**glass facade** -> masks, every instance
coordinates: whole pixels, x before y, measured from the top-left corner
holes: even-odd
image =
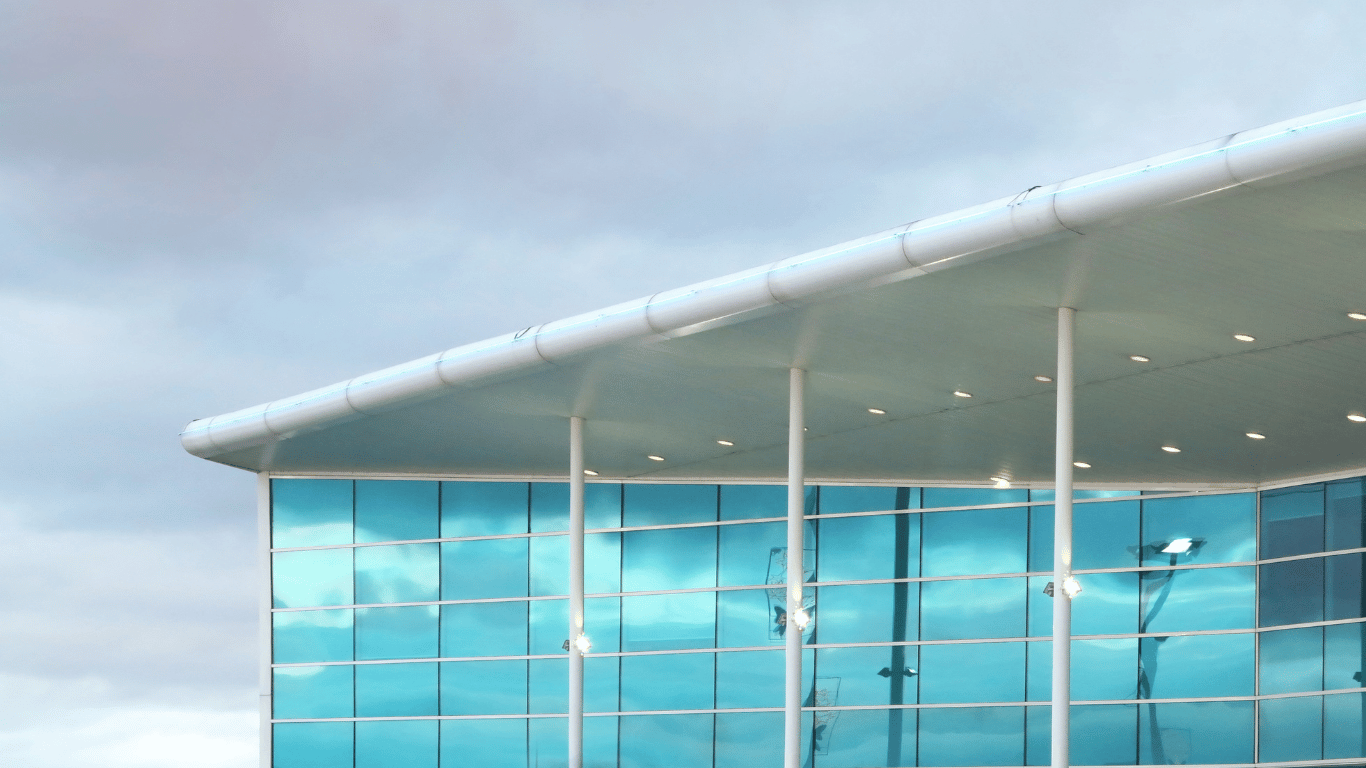
[[[564,483],[385,480],[273,479],[272,497],[273,750],[276,767],[329,766],[549,768],[566,764],[568,492]],[[1251,493],[1077,492],[1074,563],[1084,591],[1073,603],[1072,762],[1077,765],[1229,764],[1362,758],[1366,739],[1366,550],[1362,478]],[[1051,652],[1052,491],[826,486],[807,490],[804,658],[804,765],[814,768],[889,766],[1020,766],[1049,764]],[[786,488],[779,486],[595,483],[588,485],[586,555],[585,766],[779,766],[782,740]]]

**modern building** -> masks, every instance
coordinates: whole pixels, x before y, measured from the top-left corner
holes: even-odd
[[[260,475],[263,765],[384,767],[736,766],[1363,765],[1366,752],[1366,101],[892,229],[851,243],[463,347],[272,403],[190,423],[181,438],[190,453]]]

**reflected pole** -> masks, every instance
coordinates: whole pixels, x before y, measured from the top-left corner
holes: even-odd
[[[1058,346],[1056,380],[1057,390],[1055,459],[1054,575],[1052,645],[1051,736],[1051,768],[1069,768],[1070,700],[1071,599],[1065,586],[1072,577],[1072,525],[1073,479],[1074,329],[1075,309],[1061,306],[1058,311]]]
[[[584,564],[585,486],[583,433],[584,421],[583,417],[571,416],[570,421],[570,444],[569,479],[570,499],[569,522],[569,594],[570,621],[568,643],[568,768],[582,768],[583,760],[583,649],[579,640],[584,637]]]
[[[792,367],[789,382],[789,423],[786,602],[784,720],[784,768],[801,768],[801,740],[802,644],[805,622],[799,619],[803,616],[804,502],[804,406],[805,370]]]

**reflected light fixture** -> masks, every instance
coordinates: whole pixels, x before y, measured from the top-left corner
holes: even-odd
[[[1361,321],[1366,321],[1366,313],[1356,312],[1348,312],[1347,315],[1350,319]]]
[[[1087,469],[1091,468],[1092,464],[1082,461],[1074,461],[1073,466],[1078,468]]]
[[[591,642],[586,634],[581,633],[576,637],[574,645],[582,655],[588,653],[591,648]]]
[[[598,476],[599,473],[593,470],[589,469],[583,470],[583,474],[587,476]]]
[[[799,630],[804,631],[810,621],[810,617],[804,610],[800,609],[793,613],[792,618],[793,622]]]
[[[965,391],[960,390],[956,390],[952,392],[954,396],[962,398],[970,398],[974,396],[972,394]]]
[[[1074,598],[1084,590],[1079,582],[1072,576],[1067,576],[1062,583],[1062,590],[1069,599]]]
[[[1248,432],[1244,434],[1249,438],[1255,440],[1262,440],[1266,437],[1264,434],[1257,432]]]
[[[883,409],[870,407],[867,410],[868,413],[875,415],[886,415],[887,412]]]
[[[1179,538],[1173,540],[1159,551],[1167,554],[1184,554],[1190,550],[1193,542],[1191,538],[1187,537]]]
[[[721,439],[717,439],[716,443],[722,446],[730,447],[734,446],[734,442],[732,441]]]
[[[1011,488],[1011,482],[1009,477],[1002,475],[991,476],[990,480],[994,482],[996,488],[1000,489]]]
[[[648,459],[654,461],[661,462],[665,461],[664,457],[652,454],[647,456]]]
[[[1172,453],[1180,453],[1181,449],[1177,447],[1169,445],[1164,445],[1160,448],[1165,452]]]
[[[1247,334],[1234,334],[1233,338],[1241,342],[1252,342],[1256,341],[1255,337]]]
[[[1151,362],[1151,360],[1148,356],[1134,354],[1133,355],[1129,355],[1128,359],[1135,362],[1144,363]]]
[[[1355,422],[1366,422],[1366,416],[1361,413],[1357,412],[1352,412],[1347,415],[1348,420]]]
[[[1053,378],[1049,376],[1045,375],[1037,375],[1033,377],[1036,381],[1044,383],[1049,383],[1053,382]]]

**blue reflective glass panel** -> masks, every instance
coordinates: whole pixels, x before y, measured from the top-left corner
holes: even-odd
[[[1137,632],[1140,579],[1137,573],[1093,573],[1076,576],[1085,590],[1073,603],[1072,632],[1078,635],[1103,634],[1124,634]],[[1031,601],[1051,600],[1045,594],[1034,592],[1029,595]],[[1043,634],[1051,634],[1051,627]],[[1047,619],[1051,622],[1051,610]]]
[[[917,712],[912,709],[878,710],[822,711],[816,713],[817,723],[816,754],[814,764],[817,768],[863,768],[867,766],[915,766]]]
[[[364,660],[415,658],[432,658],[438,655],[438,625],[439,607],[435,605],[365,608],[356,610],[356,658]]]
[[[586,712],[617,712],[619,705],[619,680],[620,662],[619,657],[594,657],[585,658],[584,677],[584,706]]]
[[[563,644],[568,638],[569,621],[568,600],[563,600],[530,601],[528,631],[529,640],[528,653],[533,654],[558,654],[564,652]]]
[[[818,680],[838,680],[838,686],[827,685],[835,694],[830,701],[823,702],[826,706],[913,704],[918,702],[918,687],[921,676],[917,650],[915,646],[830,648],[819,649],[816,654],[816,672]],[[948,673],[941,669],[940,680]],[[1018,672],[1023,675],[1022,667]]]
[[[1078,569],[1131,567],[1136,564],[1134,551],[1139,542],[1139,501],[1131,501],[1074,504],[1073,523],[1073,566]],[[1053,568],[1053,521],[1055,510],[1053,506],[1037,506],[1030,509],[1030,555],[1029,570],[1052,572]],[[1053,491],[1032,491],[1031,500],[1053,500]],[[1082,498],[1080,491],[1074,498]]]
[[[919,677],[921,703],[1013,702],[1025,700],[1025,643],[983,643],[921,646]]]
[[[640,656],[626,656],[621,658],[621,711],[636,711],[694,709],[712,709],[714,704],[715,655],[710,653],[692,653]]]
[[[1138,656],[1138,639],[1134,638],[1074,640],[1072,644],[1071,697],[1073,701],[1132,699],[1136,697],[1137,683],[1135,661]],[[1047,701],[1051,699],[1052,642],[1032,642],[1027,644],[1028,662],[1028,701]]]
[[[783,625],[778,624],[778,610],[783,604],[782,589],[773,590],[747,590],[725,591],[717,593],[718,647],[746,647],[783,644]]]
[[[763,712],[759,713],[732,713],[718,714],[715,719],[715,768],[781,768],[783,743],[783,714],[779,712]]]
[[[356,723],[355,768],[437,768],[438,722],[434,720],[395,720],[391,721],[362,721]]]
[[[734,520],[760,518],[781,518],[786,516],[787,496],[787,488],[783,486],[739,485],[721,485],[720,490],[720,502],[719,520]]]
[[[528,592],[528,539],[493,539],[444,543],[440,544],[441,562],[441,599],[452,600],[526,596]]]
[[[717,529],[712,527],[627,532],[623,535],[622,572],[623,591],[638,591],[710,587],[716,585],[717,553]],[[755,555],[764,563],[768,558],[768,552],[762,552]]]
[[[721,708],[743,708],[775,706],[774,702],[781,702],[784,688],[784,655],[782,650],[776,649],[771,651],[756,651],[721,653],[716,655],[716,707]],[[810,674],[804,663],[804,673]]]
[[[656,715],[620,717],[620,768],[707,768],[713,765],[713,715]]]
[[[1248,763],[1253,761],[1253,701],[1237,701],[1233,702],[1139,704],[1139,751],[1141,764],[1193,764]]]
[[[335,545],[352,543],[353,482],[348,480],[273,479],[271,483],[272,522],[272,546],[279,548]]]
[[[1254,694],[1254,634],[1228,634],[1224,635],[1202,635],[1144,638],[1140,640],[1139,698],[1186,698],[1236,696],[1248,696]]]
[[[567,712],[568,691],[567,676],[568,672],[567,657],[553,659],[533,659],[528,662],[528,702],[529,712],[535,714],[562,714]]]
[[[1024,707],[965,707],[942,709],[924,709],[920,711],[919,754],[919,766],[1007,766],[1022,765],[1024,758]]]
[[[718,486],[713,485],[639,484],[626,484],[623,489],[623,527],[646,526],[713,521],[718,520]]]
[[[1363,590],[1363,583],[1366,579],[1366,557],[1359,553],[1327,557],[1325,561],[1326,583],[1324,595],[1325,603],[1325,618],[1331,620],[1366,617],[1366,594]]]
[[[357,665],[355,675],[355,703],[357,717],[398,717],[438,715],[437,663],[421,663],[375,664]]]
[[[916,639],[917,631],[916,623],[919,589],[915,583],[843,585],[818,588],[816,619],[816,633],[820,643],[888,642]],[[783,596],[780,590],[774,597],[780,600]]]
[[[1324,647],[1323,686],[1325,690],[1356,688],[1363,686],[1362,679],[1366,677],[1366,651],[1366,623],[1349,624],[1329,626],[1324,628]]]
[[[1328,550],[1352,549],[1363,546],[1363,532],[1366,527],[1366,497],[1363,493],[1363,477],[1328,483],[1325,490],[1326,544]]]
[[[568,531],[569,489],[568,483],[532,483],[530,490],[530,518],[531,532]]]
[[[1021,637],[1025,635],[1026,578],[1005,578],[926,582],[921,583],[921,637],[925,640],[965,639],[1008,637]]]
[[[527,654],[528,602],[492,602],[490,603],[452,604],[440,606],[440,655],[449,658],[484,656],[502,656]]]
[[[618,740],[618,717],[588,717],[583,724],[583,768],[617,768]]]
[[[359,547],[355,551],[355,587],[357,604],[363,604],[434,601],[439,599],[440,565],[439,547],[436,543]]]
[[[568,536],[544,536],[530,538],[530,592],[532,596],[568,595]]]
[[[1132,765],[1136,763],[1137,745],[1137,705],[1094,705],[1072,707],[1070,714],[1069,762],[1073,765]],[[1040,712],[1047,717],[1051,708],[1036,708]],[[1036,707],[1031,709],[1031,719],[1035,713]]]
[[[1323,557],[1268,564],[1260,567],[1259,614],[1258,619],[1263,627],[1319,621],[1323,619],[1324,565]]]
[[[439,483],[432,481],[356,480],[355,522],[357,542],[375,542],[437,538],[439,534]]]
[[[930,487],[922,489],[922,508],[933,509],[948,507],[971,506],[1022,503],[1029,501],[1029,493],[1027,489],[961,488]]]
[[[327,665],[322,666],[278,667],[273,670],[273,716],[278,719],[353,717],[353,667],[349,665]]]
[[[1259,694],[1271,694],[1314,691],[1322,690],[1324,666],[1324,632],[1322,626],[1259,633]]]
[[[1025,766],[1051,765],[1051,707],[1041,706],[1026,707],[1025,722]],[[1030,644],[1032,660],[1033,647],[1035,644]]]
[[[901,514],[821,519],[819,523],[818,575],[821,582],[919,577],[920,515]]]
[[[528,755],[530,768],[568,768],[567,757],[568,748],[567,739],[567,726],[565,718],[534,718],[529,720],[528,737]]]
[[[1323,701],[1321,696],[1298,698],[1270,699],[1260,701],[1258,714],[1260,762],[1274,762],[1322,759],[1324,734]]]
[[[1254,619],[1256,593],[1254,566],[1145,572],[1140,579],[1140,632],[1156,633],[1178,631],[1252,628]]]
[[[277,663],[290,663],[324,661],[345,661],[353,659],[353,618],[351,609],[276,612],[272,614],[273,629],[273,660]]]
[[[443,720],[440,724],[440,765],[444,768],[455,766],[477,766],[481,768],[528,768],[527,747],[527,721],[523,719],[488,719],[484,720]]]
[[[444,538],[523,533],[528,532],[529,498],[529,487],[527,483],[446,481],[441,483],[441,514],[440,535]]]
[[[1198,540],[1198,546],[1178,557],[1178,563],[1196,562],[1201,563],[1242,562],[1254,560],[1256,551],[1256,494],[1247,493],[1219,495],[1150,499],[1142,501],[1142,519],[1143,565],[1167,565],[1172,555],[1160,551],[1179,537]]]
[[[715,635],[716,593],[701,592],[692,593],[622,597],[622,648],[627,651],[666,650],[715,647]]]
[[[920,488],[910,488],[847,486],[821,486],[819,494],[819,513],[823,515],[854,512],[887,511],[899,509],[918,509],[920,505]]]
[[[1028,635],[1032,637],[1037,636],[1050,636],[1052,632],[1052,599],[1044,591],[1053,578],[1049,576],[1028,577],[1027,599],[1027,613]]]
[[[521,714],[527,712],[527,662],[520,660],[476,661],[445,662],[440,665],[440,715],[489,714]]]
[[[310,607],[354,604],[352,550],[348,549],[298,551],[274,553],[272,559],[273,607]]]
[[[944,576],[978,574],[1017,573],[1027,571],[1028,508],[1006,508],[925,513],[921,515],[922,573],[926,576]],[[931,489],[926,489],[927,499]]]
[[[1324,696],[1324,759],[1330,759],[1362,757],[1365,753],[1363,738],[1366,734],[1366,718],[1364,718],[1363,703],[1364,695],[1359,693]]]
[[[1323,551],[1325,540],[1324,507],[1324,484],[1318,483],[1263,492],[1261,498],[1261,558],[1268,559]]]
[[[353,739],[354,727],[352,722],[326,722],[322,723],[277,723],[272,726],[272,764],[274,768],[335,768],[339,766],[351,766],[353,762]]]
[[[752,524],[721,526],[719,530],[720,555],[719,560],[719,583],[723,586],[735,586],[764,584],[769,575],[770,554],[776,549],[783,549],[786,544],[786,523],[757,523]]]
[[[621,533],[601,533],[585,535],[585,590],[588,594],[599,593],[613,593],[621,591]]]

